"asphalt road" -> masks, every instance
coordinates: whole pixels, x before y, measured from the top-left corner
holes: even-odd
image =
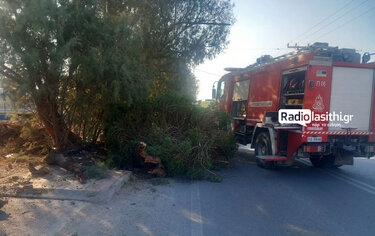
[[[224,178],[221,183],[202,181],[193,182],[169,179],[167,185],[152,185],[149,180],[137,180],[125,186],[108,204],[75,203],[67,201],[57,203],[40,200],[27,200],[35,206],[16,218],[17,212],[11,213],[7,223],[4,222],[5,230],[10,235],[130,235],[250,235],[375,235],[375,159],[355,159],[355,166],[345,166],[338,169],[319,169],[311,167],[308,161],[298,163],[293,167],[270,170],[263,169],[256,166],[253,152],[242,147],[236,155],[234,166],[220,172]],[[26,200],[17,200],[22,202],[11,203],[4,211],[25,205]],[[32,217],[36,210],[43,213]]]
[[[298,163],[293,167],[274,170],[267,170],[255,166],[254,153],[249,150],[241,148],[237,154],[234,167],[221,173],[225,176],[222,183],[197,182],[189,187],[177,185],[171,196],[185,209],[190,209],[186,217],[191,219],[190,224],[180,220],[178,214],[174,214],[167,228],[174,229],[176,234],[187,235],[375,235],[375,160],[356,159],[355,166],[347,166],[336,169],[319,169],[311,167],[308,161]]]
[[[356,159],[354,166],[345,166],[338,169],[321,169],[313,168],[309,162],[297,163],[294,167],[274,170],[268,170],[257,167],[254,162],[254,154],[248,150],[240,150],[236,157],[237,161],[234,168],[224,172],[228,176],[221,184],[215,185],[207,183],[198,183],[199,187],[201,214],[203,218],[209,219],[212,224],[202,224],[203,235],[334,235],[375,235],[375,160]]]

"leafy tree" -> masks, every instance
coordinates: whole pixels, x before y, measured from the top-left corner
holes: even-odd
[[[140,79],[136,58],[130,50],[134,45],[129,44],[130,31],[126,24],[106,18],[103,14],[103,6],[97,1],[53,1],[49,0],[21,1],[10,1],[1,1],[1,9],[0,13],[1,73],[6,82],[9,94],[18,101],[25,100],[34,103],[36,111],[58,149],[62,150],[80,143],[81,138],[87,139],[87,133],[91,133],[91,139],[95,141],[100,131],[100,117],[106,104],[114,100],[126,101],[139,92],[134,84]]]
[[[195,79],[190,72],[191,68],[201,63],[206,59],[212,59],[224,49],[228,42],[228,37],[230,30],[230,26],[234,21],[232,12],[233,6],[230,0],[150,0],[145,2],[134,0],[130,0],[128,10],[134,13],[133,20],[138,27],[138,31],[141,36],[144,54],[149,62],[154,68],[154,81],[153,92],[155,93],[169,89],[190,93],[196,89]]]
[[[8,83],[8,91],[13,92],[14,97],[27,97],[35,104],[35,108],[40,118],[59,149],[65,149],[68,140],[73,143],[77,143],[77,137],[70,132],[68,132],[68,128],[60,109],[59,99],[61,92],[66,92],[60,90],[67,65],[67,60],[70,46],[75,43],[74,38],[65,38],[63,26],[67,18],[65,9],[59,6],[53,1],[1,1],[0,25],[1,48],[2,60],[0,64],[2,73]]]
[[[9,96],[20,105],[32,104],[47,131],[54,141],[56,148],[62,151],[85,142],[95,142],[103,129],[103,117],[111,103],[128,103],[150,94],[150,89],[155,94],[161,91],[172,89],[184,93],[193,93],[195,89],[195,79],[191,72],[191,68],[221,52],[226,45],[229,32],[229,25],[233,23],[232,6],[229,0],[150,0],[146,1],[124,0],[0,0],[0,75],[6,85],[6,90]]]

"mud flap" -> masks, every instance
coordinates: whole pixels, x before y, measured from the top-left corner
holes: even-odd
[[[355,152],[345,150],[343,149],[336,149],[334,152],[335,162],[334,160],[334,165],[353,165],[354,153]]]

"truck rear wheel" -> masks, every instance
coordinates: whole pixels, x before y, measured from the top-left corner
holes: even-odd
[[[324,167],[322,166],[323,162],[321,161],[322,159],[322,157],[310,157],[310,161],[314,167]]]
[[[314,167],[325,168],[336,168],[342,166],[340,165],[335,165],[335,157],[332,153],[331,155],[323,157],[310,157],[310,161]]]
[[[258,157],[263,156],[267,156],[272,155],[272,152],[270,138],[268,132],[263,132],[259,134],[256,139],[255,154],[256,155],[257,165],[263,168],[273,168],[274,166],[274,161],[266,161],[263,159]]]

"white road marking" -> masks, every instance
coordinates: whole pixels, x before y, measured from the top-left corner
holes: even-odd
[[[344,175],[339,173],[337,173],[331,170],[325,169],[321,169],[319,170],[330,175],[351,185],[367,192],[371,194],[375,195],[375,186],[368,184],[350,177]],[[298,160],[298,161],[308,166],[312,166],[312,164],[305,160],[300,160],[302,159]]]

